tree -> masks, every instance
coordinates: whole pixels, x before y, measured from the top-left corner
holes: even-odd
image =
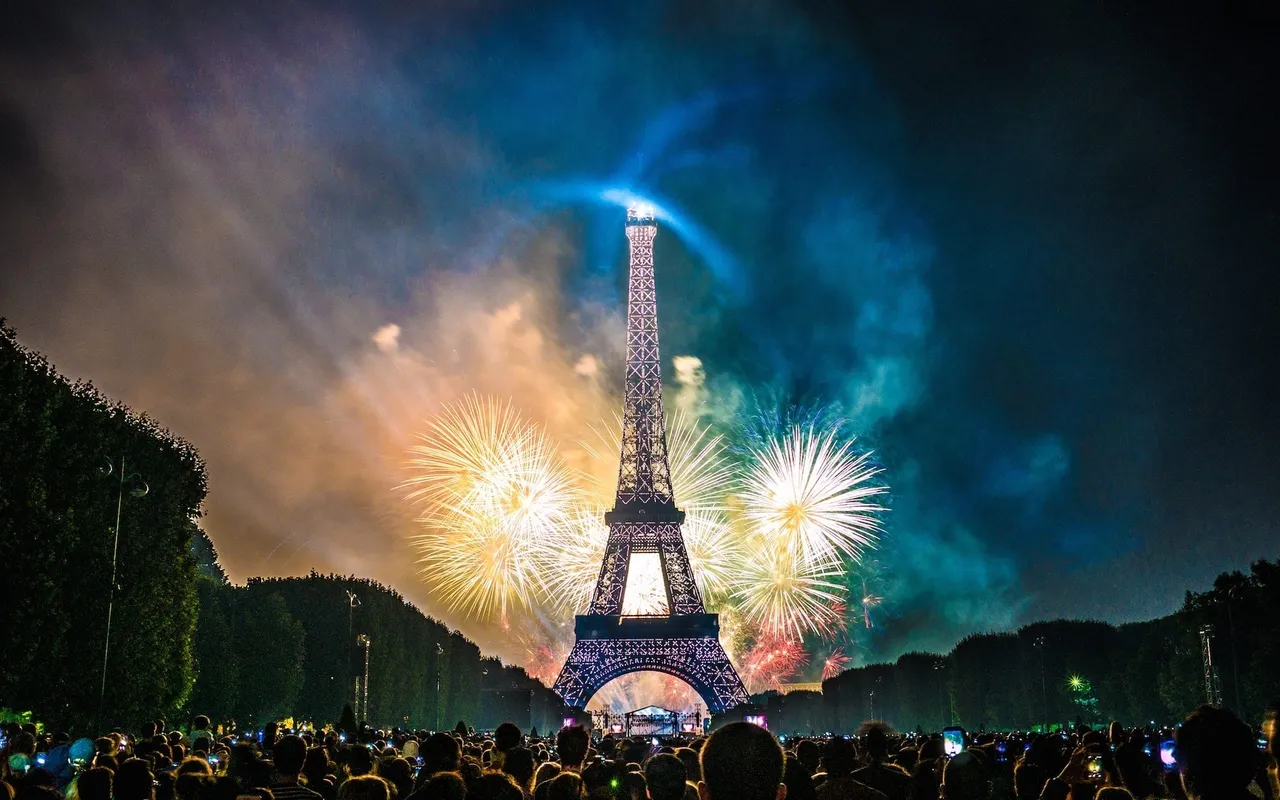
[[[291,614],[282,597],[274,593],[257,597],[249,595],[238,598],[234,640],[239,659],[240,678],[237,721],[258,725],[290,716],[297,705],[298,696],[304,682],[305,634],[301,623]]]
[[[343,706],[341,715],[337,725],[337,729],[348,734],[353,734],[359,731],[359,725],[355,717],[354,711],[351,704],[348,703]]]
[[[899,717],[893,721],[902,731],[918,728],[925,730],[936,730],[950,721],[945,702],[945,676],[946,664],[942,655],[927,653],[907,653],[898,658],[894,674],[899,700]]]
[[[221,584],[210,578],[202,577],[198,583],[199,611],[194,640],[194,663],[196,679],[188,705],[189,715],[206,714],[215,722],[224,723],[234,719],[239,704],[240,667],[239,654],[233,630],[234,610],[236,590],[228,584]]]
[[[18,344],[15,332],[0,321],[0,533],[1,639],[5,644],[6,665],[0,672],[0,698],[55,726],[84,730],[95,724],[129,724],[175,711],[184,702],[193,682],[191,647],[196,618],[195,563],[189,545],[206,491],[205,468],[194,448],[148,419],[103,396],[91,384],[67,382],[45,359]],[[99,708],[118,501],[119,534],[109,662],[101,715]],[[150,490],[144,498],[132,495],[144,480]]]

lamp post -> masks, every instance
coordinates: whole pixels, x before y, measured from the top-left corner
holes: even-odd
[[[362,633],[357,637],[357,643],[364,647],[364,665],[363,688],[363,703],[364,719],[358,722],[368,722],[369,716],[368,698],[369,692],[369,652],[371,643],[371,639],[367,635]]]
[[[1240,684],[1238,674],[1238,656],[1233,611],[1233,601],[1238,590],[1242,588],[1243,584],[1238,584],[1230,589],[1227,595],[1227,605],[1229,622],[1230,644],[1232,657],[1233,677],[1233,684],[1235,699],[1235,711],[1237,715],[1243,715],[1243,711],[1240,696]]]
[[[361,605],[358,597],[352,590],[345,590],[348,598],[349,618],[349,632],[347,641],[350,643],[354,635],[354,609]],[[352,680],[351,657],[351,653],[349,645],[346,647],[347,657],[347,664],[346,675],[348,680]],[[360,701],[358,689],[358,685],[354,687],[352,701],[357,713]],[[357,715],[356,713],[358,723],[358,712]]]
[[[945,667],[945,662],[941,660],[934,661],[933,668],[935,672],[938,694],[939,709],[943,715],[943,720],[942,724],[944,728],[949,724],[950,720],[949,708],[947,708],[943,701],[942,671]]]
[[[1040,667],[1042,690],[1043,733],[1048,733],[1048,715],[1047,692],[1045,661],[1044,653],[1045,647],[1045,637],[1039,636],[1033,641],[1033,645],[1039,652]]]
[[[442,662],[444,653],[444,649],[440,643],[436,642],[436,652],[437,656],[436,663],[436,729],[439,731],[442,725],[444,706],[444,702],[441,696],[442,674]]]
[[[120,460],[116,519],[114,524],[111,576],[108,597],[108,606],[98,714],[98,723],[101,725],[105,701],[105,694],[113,617],[114,596],[116,588],[119,540],[123,498],[126,483],[135,482],[130,491],[131,496],[140,498],[149,493],[149,485],[136,473],[130,474],[126,472],[124,456]],[[99,469],[103,476],[108,476],[117,471],[112,460],[107,458],[105,465]]]

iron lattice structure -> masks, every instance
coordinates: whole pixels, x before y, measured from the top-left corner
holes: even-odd
[[[567,705],[582,709],[597,690],[615,678],[639,671],[656,671],[679,677],[697,691],[713,714],[746,702],[749,695],[719,641],[718,615],[706,613],[693,573],[681,532],[684,515],[675,504],[668,457],[663,408],[653,248],[657,227],[651,211],[634,208],[628,210],[626,231],[630,244],[626,362],[621,456],[615,507],[605,515],[609,536],[598,579],[587,614],[576,617],[576,642],[554,686]],[[623,601],[632,554],[656,553],[659,559],[667,613],[649,616],[624,616]]]
[[[1203,677],[1206,694],[1206,702],[1211,705],[1221,706],[1221,693],[1216,666],[1213,659],[1212,647],[1213,625],[1205,624],[1198,630],[1201,646]]]

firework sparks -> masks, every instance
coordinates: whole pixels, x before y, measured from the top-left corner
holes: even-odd
[[[542,585],[551,604],[558,609],[570,613],[583,613],[587,608],[599,574],[608,536],[608,528],[603,522],[604,510],[601,506],[583,504],[574,509],[562,535],[546,543],[539,555]]]
[[[731,595],[747,619],[770,635],[799,639],[807,632],[830,636],[839,623],[835,608],[841,601],[844,587],[833,581],[844,575],[837,566],[829,563],[807,564],[800,561],[787,549],[772,546],[766,541],[765,546],[752,552],[745,561],[739,587]]]
[[[850,657],[845,655],[842,648],[835,648],[824,661],[821,676],[823,681],[833,678],[843,672],[851,661]]]
[[[421,520],[426,530],[415,538],[421,575],[434,596],[449,609],[477,619],[490,619],[498,612],[504,619],[511,607],[527,608],[535,604],[540,586],[539,554],[567,523],[578,498],[573,475],[564,465],[541,430],[522,420],[510,405],[470,396],[442,410],[419,438],[421,443],[411,448],[409,464],[417,473],[403,484],[409,499],[425,506]]]
[[[887,489],[871,482],[880,470],[869,462],[870,453],[856,454],[850,442],[838,446],[835,431],[819,435],[811,428],[806,431],[797,426],[779,440],[772,441],[756,453],[756,463],[747,473],[742,494],[746,517],[762,535],[779,543],[808,565],[836,563],[844,557],[857,560],[864,550],[875,546],[881,527],[876,515],[884,509],[872,500]]]
[[[777,688],[787,678],[793,675],[808,662],[808,656],[800,642],[776,636],[764,636],[744,657],[743,677],[756,692],[766,688]]]
[[[736,582],[742,570],[742,549],[740,539],[719,511],[707,508],[695,508],[687,512],[682,530],[692,570],[705,600],[709,602],[722,598]]]
[[[868,591],[867,587],[867,583],[864,579],[862,582],[863,595],[861,600],[862,612],[865,626],[868,630],[873,627],[871,615],[871,609],[879,605],[884,599]]]

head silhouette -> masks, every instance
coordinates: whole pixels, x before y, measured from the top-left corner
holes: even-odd
[[[698,786],[700,800],[784,800],[787,794],[783,779],[784,762],[782,748],[770,733],[761,727],[745,722],[735,722],[724,726],[711,735],[703,748],[700,759],[702,779]]]
[[[1202,705],[1186,719],[1176,733],[1175,755],[1185,791],[1191,800],[1210,799],[1244,794],[1253,776],[1257,757],[1253,731],[1229,710]]]

